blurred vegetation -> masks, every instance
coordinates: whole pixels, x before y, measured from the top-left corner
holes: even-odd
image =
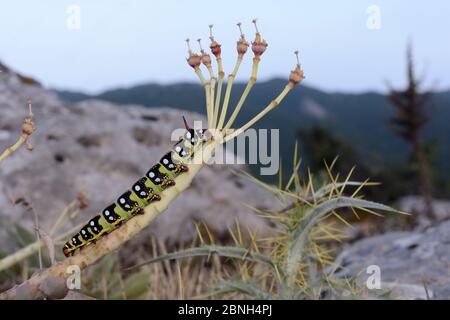
[[[391,119],[391,124],[395,133],[410,144],[413,150],[415,163],[417,166],[417,172],[419,179],[421,192],[424,199],[425,207],[425,212],[420,213],[431,219],[434,219],[433,204],[433,181],[429,167],[429,163],[424,150],[424,146],[422,136],[422,132],[425,127],[430,121],[430,99],[432,92],[430,91],[421,92],[421,81],[416,77],[411,44],[409,44],[407,50],[407,87],[403,90],[390,89],[389,98],[396,113]]]
[[[358,163],[358,169],[355,173],[356,179],[362,179],[368,177],[382,184],[382,188],[375,188],[367,191],[372,200],[383,202],[392,202],[403,196],[420,193],[420,182],[417,174],[418,170],[414,152],[403,161],[398,161],[389,166],[377,165],[379,166],[370,165],[363,156],[358,153],[353,146],[340,136],[332,134],[332,132],[321,126],[315,126],[308,130],[299,130],[298,137],[302,144],[305,164],[310,167],[313,172],[317,172],[323,169],[320,168],[321,159],[330,162],[338,154],[339,160],[336,166],[338,171],[347,171],[352,167],[354,163]],[[436,188],[435,197],[447,197],[450,193],[450,180],[444,175],[439,175],[439,170],[435,163],[436,154],[439,148],[439,144],[437,140],[432,140],[424,144],[424,153],[430,166],[432,179],[435,181]]]

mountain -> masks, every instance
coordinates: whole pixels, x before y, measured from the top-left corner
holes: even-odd
[[[320,125],[352,145],[356,150],[359,156],[368,165],[382,166],[405,160],[409,154],[409,145],[394,135],[389,127],[389,118],[394,114],[386,95],[373,92],[356,94],[338,93],[330,93],[300,85],[289,94],[278,108],[258,124],[256,128],[280,128],[280,150],[284,165],[290,165],[295,143],[300,129],[306,129],[314,125]],[[204,112],[204,91],[200,85],[189,83],[180,83],[164,85],[150,83],[131,87],[109,90],[97,95],[90,96],[85,94],[65,91],[58,91],[61,98],[74,102],[90,99],[100,99],[119,104],[137,104],[149,107],[166,106],[189,111]],[[438,146],[435,157],[438,168],[448,176],[450,171],[450,137],[450,91],[434,93],[430,112],[432,120],[425,130],[424,137],[426,141],[437,140]],[[284,86],[287,81],[279,79],[273,79],[268,81],[257,83],[248,97],[239,117],[240,123],[250,118],[267,105]],[[230,103],[231,108],[237,101],[244,88],[246,83],[234,83],[233,94]]]

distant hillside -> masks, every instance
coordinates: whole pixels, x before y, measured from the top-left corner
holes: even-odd
[[[370,92],[358,94],[328,93],[305,86],[299,86],[289,94],[277,110],[258,124],[258,128],[280,128],[280,134],[282,141],[280,148],[284,164],[289,165],[298,130],[307,128],[313,125],[321,125],[352,144],[368,165],[377,164],[387,165],[396,161],[404,160],[408,154],[408,145],[392,134],[388,124],[389,119],[393,111],[385,95]],[[150,107],[165,106],[199,112],[204,112],[204,92],[200,85],[189,83],[179,83],[170,85],[147,84],[126,88],[110,90],[98,95],[91,96],[80,93],[62,91],[58,93],[64,99],[75,102],[91,98],[100,99],[120,104],[138,104]],[[437,155],[437,163],[440,169],[447,175],[450,171],[450,125],[450,91],[434,93],[432,112],[432,120],[425,133],[425,139],[438,139],[439,147]],[[248,98],[240,118],[241,122],[247,120],[268,104],[273,98],[285,86],[285,80],[274,79],[256,84]],[[244,89],[245,83],[236,83],[233,87],[233,96],[229,106],[234,105]]]

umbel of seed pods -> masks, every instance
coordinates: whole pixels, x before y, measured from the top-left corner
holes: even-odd
[[[298,51],[295,51],[297,62],[296,68],[290,73],[289,80],[285,87],[276,98],[260,112],[244,125],[236,130],[231,128],[244,104],[247,97],[257,79],[257,74],[260,61],[263,54],[268,47],[268,43],[263,39],[256,23],[256,18],[252,21],[256,31],[255,38],[251,45],[251,49],[253,53],[253,61],[251,74],[244,91],[238,101],[227,121],[226,121],[228,109],[233,83],[242,61],[250,45],[242,31],[242,23],[236,23],[239,29],[240,35],[236,45],[237,55],[235,65],[232,71],[228,76],[226,88],[223,103],[221,104],[223,82],[225,74],[222,67],[221,46],[215,39],[212,31],[213,25],[209,25],[210,31],[210,45],[211,53],[215,56],[218,77],[215,76],[210,55],[206,53],[201,44],[201,40],[199,38],[200,54],[196,54],[191,50],[189,39],[186,39],[189,55],[187,59],[188,64],[192,67],[199,78],[202,85],[205,91],[207,116],[208,120],[208,128],[212,131],[215,138],[219,138],[222,143],[234,138],[252,126],[281,102],[290,90],[291,90],[304,79],[304,74],[301,68],[298,55]],[[209,82],[205,77],[200,68],[203,63],[209,74]]]

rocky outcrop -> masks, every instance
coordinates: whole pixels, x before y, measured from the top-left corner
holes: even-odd
[[[396,232],[364,239],[354,243],[344,250],[336,261],[341,267],[336,274],[340,277],[352,277],[361,272],[359,279],[364,282],[373,272],[366,273],[368,267],[372,265],[379,266],[382,285],[382,289],[393,288],[393,295],[404,299],[424,299],[428,297],[440,299],[450,299],[450,221],[446,221],[428,228],[422,232]]]
[[[169,139],[173,130],[182,127],[182,114],[191,121],[201,119],[201,115],[164,108],[146,108],[138,106],[118,106],[105,102],[90,100],[74,105],[62,101],[53,93],[35,84],[29,84],[11,70],[4,70],[0,75],[0,146],[2,150],[17,140],[23,119],[27,116],[26,100],[32,99],[37,131],[30,137],[35,149],[31,152],[22,148],[0,164],[0,242],[7,248],[9,242],[4,232],[10,223],[17,222],[32,228],[32,214],[20,205],[12,205],[10,198],[23,198],[31,205],[38,216],[43,229],[47,229],[64,208],[81,191],[87,194],[89,205],[73,223],[82,221],[92,216],[109,204],[150,168],[175,143]],[[194,222],[203,221],[220,237],[236,220],[253,230],[265,228],[266,222],[251,212],[243,203],[259,208],[273,207],[273,197],[254,184],[242,178],[234,176],[226,165],[213,165],[205,168],[194,181],[193,185],[176,200],[165,213],[161,215],[142,237],[154,234],[160,239],[173,243],[191,241],[196,232]]]

